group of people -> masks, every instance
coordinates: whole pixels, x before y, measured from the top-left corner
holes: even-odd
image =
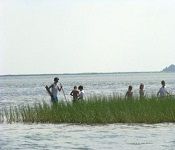
[[[58,96],[57,98],[58,91],[59,91],[63,90],[63,88],[61,84],[60,83],[60,87],[58,84],[59,78],[55,77],[54,79],[54,83],[49,86],[49,91],[51,88],[51,93],[52,93],[51,97],[51,101],[53,102],[57,102],[58,100]],[[73,102],[77,101],[78,100],[82,100],[84,96],[84,92],[83,87],[82,85],[78,86],[74,86],[74,88],[71,92],[70,94],[73,98]],[[163,80],[162,79],[161,84],[162,86],[157,93],[157,96],[163,97],[169,94],[165,87],[165,81]],[[145,95],[144,85],[142,82],[139,87],[139,92],[140,98],[143,98]],[[128,88],[128,90],[125,95],[126,98],[132,98],[133,96],[132,86],[130,85]]]
[[[49,90],[51,90],[51,101],[53,102],[57,102],[58,100],[58,96],[57,98],[58,92],[59,90],[59,93],[62,89],[63,91],[63,88],[61,84],[60,83],[60,87],[58,84],[59,78],[57,77],[54,78],[54,83],[49,86]],[[80,86],[76,87],[78,86],[74,86],[74,88],[71,92],[70,94],[73,98],[74,103],[76,100],[82,100],[84,96],[84,92],[83,87],[81,84]]]
[[[77,100],[82,100],[84,96],[84,92],[83,87],[82,85],[78,86],[78,89],[77,86],[74,86],[74,88],[71,92],[70,94],[73,98],[73,102],[75,102]]]
[[[162,86],[157,93],[157,96],[163,97],[170,94],[169,93],[166,89],[165,86],[165,81],[163,80],[162,79],[161,84]],[[139,87],[139,94],[140,98],[143,98],[145,96],[144,85],[142,82]],[[126,98],[132,98],[133,96],[132,88],[131,84],[128,88],[128,90],[125,95]]]

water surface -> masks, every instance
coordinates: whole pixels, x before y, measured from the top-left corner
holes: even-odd
[[[102,149],[134,150],[132,149],[141,150],[139,149],[148,150],[148,149],[155,150],[161,150],[174,149],[175,145],[175,124],[155,124],[151,125],[141,124],[122,124],[100,125],[95,125],[91,126],[87,125],[61,124],[8,124],[4,123],[0,125],[0,150],[21,150],[26,149],[31,150],[46,149],[44,150],[64,149]],[[138,93],[139,84],[144,82],[146,94],[149,95],[156,94],[160,87],[161,80],[166,80],[168,92],[175,93],[175,73],[114,73],[112,74],[98,74],[70,75],[39,75],[17,76],[0,76],[0,109],[14,105],[22,105],[38,103],[44,100],[50,104],[50,98],[44,88],[46,84],[48,85],[52,84],[53,78],[56,76],[60,77],[60,81],[63,85],[66,96],[71,101],[70,93],[74,85],[83,85],[87,97],[93,94],[101,95],[102,94],[106,95],[113,94],[124,95],[127,90],[128,85],[132,85],[134,94],[136,97]],[[59,93],[59,98],[64,100],[63,93]]]
[[[144,83],[145,87],[145,91],[146,95],[155,95],[159,89],[161,85],[160,84],[161,80],[165,80],[167,84],[167,88],[170,93],[175,93],[175,73],[114,73],[110,74],[94,74],[60,75],[39,75],[17,76],[0,76],[0,107],[5,106],[15,105],[22,104],[27,104],[40,102],[44,100],[45,101],[50,102],[50,98],[47,93],[45,89],[45,85],[49,85],[52,84],[54,76],[58,76],[64,88],[67,99],[71,100],[70,93],[74,86],[83,85],[84,87],[86,97],[87,96],[95,94],[100,95],[102,94],[107,95],[115,93],[119,95],[123,95],[127,92],[128,85],[132,85],[134,94],[136,96],[138,95],[139,87],[139,83]],[[65,100],[62,92],[59,93],[59,98]]]
[[[60,124],[60,125],[49,124],[2,124],[0,127],[0,134],[1,132],[0,140],[1,150],[12,149],[46,149],[50,150],[57,149],[93,149],[91,150],[100,149],[116,149],[121,150],[125,149],[129,150],[138,149],[148,150],[149,149],[153,150],[157,149],[161,150],[174,149],[175,143],[175,124],[154,124],[156,125],[134,124],[129,125],[123,124],[99,125],[92,126],[86,125]]]

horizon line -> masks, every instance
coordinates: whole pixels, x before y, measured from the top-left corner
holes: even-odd
[[[4,74],[0,75],[1,76],[32,76],[47,75],[79,75],[94,74],[110,74],[125,73],[159,73],[164,71],[130,71],[128,72],[86,72],[72,73],[38,73],[24,74]]]

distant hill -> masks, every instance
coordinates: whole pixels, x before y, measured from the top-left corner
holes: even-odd
[[[162,70],[164,72],[175,72],[175,65],[173,64],[171,64],[171,65],[167,67]]]

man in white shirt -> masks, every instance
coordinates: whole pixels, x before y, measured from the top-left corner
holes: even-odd
[[[58,96],[57,98],[58,90],[60,92],[62,88],[62,86],[59,87],[57,84],[59,80],[59,78],[55,77],[54,79],[54,83],[49,86],[49,89],[51,89],[52,96],[51,97],[51,101],[53,102],[57,102],[58,100]]]
[[[160,97],[163,97],[169,94],[165,87],[165,81],[163,79],[161,82],[162,86],[159,90],[157,94],[158,97],[160,94]]]

